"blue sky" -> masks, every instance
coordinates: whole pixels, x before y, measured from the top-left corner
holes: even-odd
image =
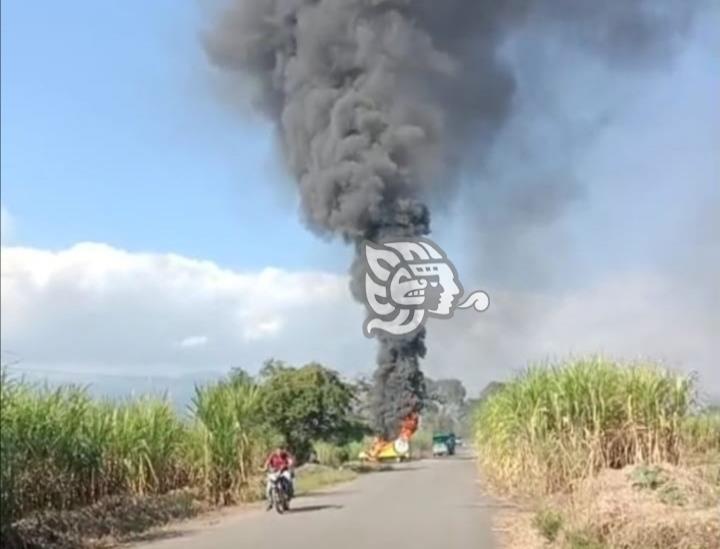
[[[287,267],[339,268],[345,262],[344,251],[326,254],[327,246],[302,230],[290,181],[284,181],[274,153],[270,131],[261,121],[240,117],[220,101],[198,40],[203,20],[195,2],[164,1],[105,3],[89,1],[59,2],[7,1],[2,6],[2,203],[16,221],[16,238],[26,245],[55,249],[88,240],[104,242],[130,250],[171,251],[213,260],[231,267],[251,269],[278,262]]]

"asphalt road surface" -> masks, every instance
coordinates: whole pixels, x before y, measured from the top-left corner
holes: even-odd
[[[391,548],[408,549],[488,549],[494,547],[490,519],[492,504],[480,494],[474,462],[469,455],[401,464],[395,470],[364,475],[354,481],[294,499],[290,512],[283,515],[257,507],[238,511],[222,518],[211,525],[198,525],[159,533],[154,541],[134,545],[143,549],[236,549],[241,548],[264,549],[320,549],[329,548],[352,549]]]

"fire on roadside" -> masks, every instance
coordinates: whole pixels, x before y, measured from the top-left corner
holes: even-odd
[[[398,436],[394,441],[389,441],[380,437],[376,437],[371,448],[368,452],[361,456],[373,461],[377,461],[381,459],[388,458],[401,459],[409,456],[409,441],[418,428],[419,422],[419,415],[416,413],[411,413],[402,421],[400,431]]]

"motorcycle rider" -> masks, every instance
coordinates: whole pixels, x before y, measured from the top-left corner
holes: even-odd
[[[286,480],[289,493],[287,497],[292,498],[294,495],[294,472],[293,472],[295,461],[294,457],[289,453],[285,445],[282,444],[269,454],[264,464],[263,470],[270,472],[280,472],[283,478]],[[269,475],[266,482],[266,495],[268,502],[268,509],[272,509],[271,492],[271,484]]]

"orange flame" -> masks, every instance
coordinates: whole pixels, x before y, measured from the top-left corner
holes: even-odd
[[[409,441],[413,434],[417,431],[419,423],[419,415],[413,412],[404,418],[401,424],[401,428],[398,437],[407,441]],[[381,437],[376,437],[369,452],[369,457],[372,459],[377,459],[377,456],[386,448],[393,445],[393,442],[386,440]]]
[[[419,417],[417,413],[412,413],[403,420],[399,437],[405,440],[409,441],[412,436],[416,431],[418,427],[419,421]]]

